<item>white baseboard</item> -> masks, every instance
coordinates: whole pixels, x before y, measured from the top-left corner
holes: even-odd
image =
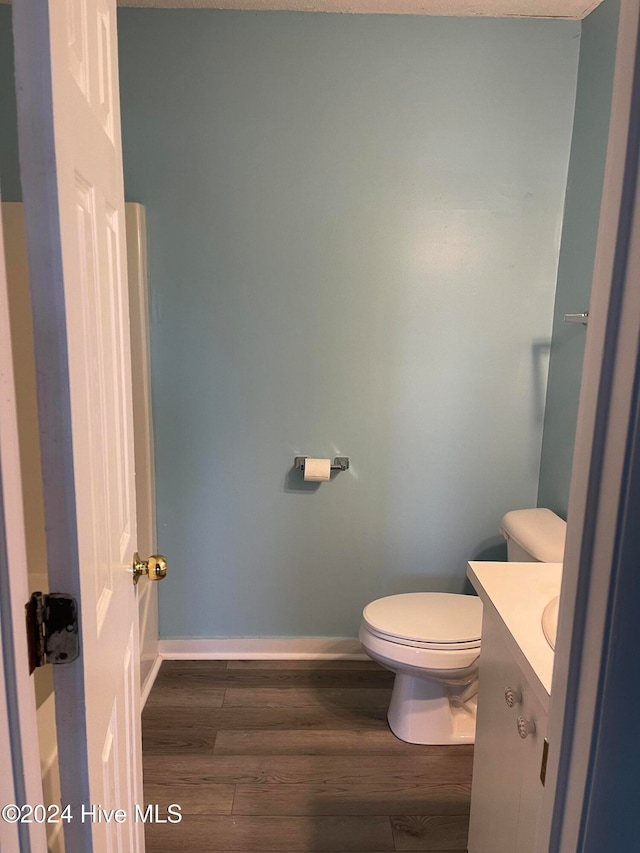
[[[362,649],[358,640],[349,638],[219,638],[167,639],[159,641],[159,653],[162,659],[175,660],[319,660],[358,660],[367,658]]]
[[[144,708],[148,697],[154,684],[162,662],[162,655],[158,654],[144,682],[141,686],[141,710]]]

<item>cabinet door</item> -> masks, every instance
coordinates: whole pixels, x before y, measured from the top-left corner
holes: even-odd
[[[522,741],[517,732],[518,707],[507,707],[504,690],[508,687],[522,691],[520,672],[506,646],[501,627],[486,607],[483,620],[480,662],[477,725],[473,772],[469,842],[468,853],[515,853],[517,840],[522,776]]]
[[[486,609],[483,620],[477,726],[473,773],[469,847],[469,853],[533,853],[543,790],[540,773],[547,722],[546,714],[507,647],[505,629],[496,617]],[[518,730],[518,717],[522,717],[536,729],[522,739]],[[512,708],[507,705],[505,691],[508,686],[512,689],[516,700]]]
[[[538,823],[543,793],[543,786],[540,776],[544,744],[547,728],[547,715],[526,682],[524,682],[522,708],[517,712],[535,725],[535,732],[531,733],[526,739],[521,741],[521,749],[522,777],[516,853],[534,853]]]

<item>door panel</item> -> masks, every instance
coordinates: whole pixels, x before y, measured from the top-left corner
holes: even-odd
[[[137,601],[130,569],[136,545],[135,495],[128,307],[117,69],[115,0],[52,0],[47,4],[33,0],[15,0],[14,13],[20,149],[33,304],[48,547],[51,585],[78,596],[81,616],[81,660],[56,670],[56,709],[63,802],[72,803],[75,820],[64,828],[69,850],[134,852],[144,849],[142,825],[134,822],[135,803],[142,804]],[[125,824],[81,822],[82,805],[98,804],[107,809],[124,809],[129,817]]]

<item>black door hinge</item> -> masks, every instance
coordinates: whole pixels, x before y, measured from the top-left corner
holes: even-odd
[[[65,664],[75,661],[79,656],[78,611],[76,599],[71,595],[63,593],[44,594],[40,592],[34,592],[26,606],[26,617],[30,673],[46,664]]]

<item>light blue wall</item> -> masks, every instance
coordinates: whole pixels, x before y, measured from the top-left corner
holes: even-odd
[[[152,308],[152,360],[160,548],[170,559],[171,571],[160,592],[163,637],[356,635],[362,606],[377,596],[405,590],[463,590],[466,560],[493,545],[501,516],[507,509],[536,505],[546,369],[574,101],[580,24],[568,22],[147,10],[121,10],[119,24],[126,194],[147,206]],[[352,469],[316,489],[303,489],[290,466],[295,454],[351,456]]]
[[[592,280],[608,131],[620,0],[606,0],[583,23],[570,165],[555,304],[553,331],[541,461],[538,505],[549,507],[566,519],[586,331],[583,326],[564,324],[564,313],[588,311]]]

